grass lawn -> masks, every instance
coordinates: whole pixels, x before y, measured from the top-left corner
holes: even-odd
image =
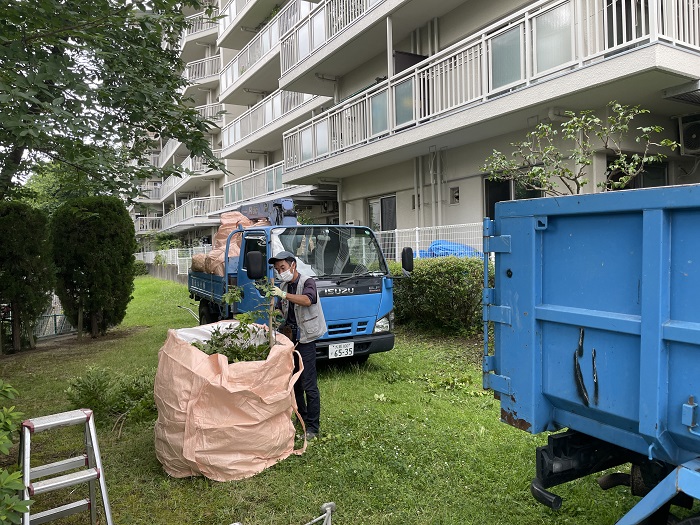
[[[558,524],[613,524],[637,501],[621,486],[603,493],[592,476],[554,489],[565,501],[557,513],[535,502],[528,490],[534,471],[534,448],[545,442],[545,436],[533,436],[500,423],[498,402],[481,388],[480,340],[432,338],[400,330],[395,350],[372,356],[364,366],[323,366],[318,373],[322,398],[321,439],[311,443],[303,456],[293,456],[249,479],[221,484],[204,478],[174,479],[164,473],[154,454],[153,423],[127,424],[118,432],[109,421],[98,421],[98,432],[107,485],[115,524],[184,525],[228,525],[236,521],[248,525],[303,525],[320,514],[319,505],[333,500],[338,505],[333,524]],[[176,305],[190,305],[185,286],[140,276],[124,323],[104,338],[78,343],[75,336],[45,344],[35,351],[0,357],[0,376],[20,391],[17,406],[28,418],[72,409],[64,392],[70,379],[85,373],[90,364],[126,373],[145,367],[155,370],[158,350],[165,340],[167,329],[194,325],[193,316]],[[31,444],[40,464],[63,459],[77,452],[74,435],[68,429],[38,434]],[[61,523],[88,523],[87,514],[64,519]],[[12,465],[16,457],[14,449],[10,457],[0,457],[0,461]],[[37,505],[48,504],[37,496]]]

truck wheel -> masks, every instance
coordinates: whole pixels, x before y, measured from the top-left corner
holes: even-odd
[[[679,522],[678,521],[678,525],[700,525],[700,514],[693,516],[685,519]]]
[[[213,316],[210,309],[208,301],[202,299],[199,304],[199,324],[202,325],[209,324],[213,322]]]

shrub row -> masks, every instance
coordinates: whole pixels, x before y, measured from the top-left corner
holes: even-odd
[[[436,332],[463,333],[472,333],[480,331],[482,327],[483,260],[479,258],[463,258],[450,256],[437,258],[415,259],[414,270],[410,277],[402,277],[395,279],[394,302],[396,321],[401,324],[406,324]],[[391,274],[400,276],[402,271],[399,263],[390,263]],[[493,268],[490,264],[489,281],[493,282]]]

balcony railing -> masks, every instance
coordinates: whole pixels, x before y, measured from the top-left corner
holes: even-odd
[[[159,200],[161,193],[161,186],[159,182],[158,185],[152,184],[144,184],[139,186],[139,192],[143,195],[142,199],[153,200]]]
[[[165,179],[161,187],[161,198],[165,198],[178,188],[182,186],[185,182],[192,174],[197,175],[206,172],[208,168],[205,162],[201,158],[195,157],[196,158],[188,157],[180,164],[184,169],[190,171],[184,171],[179,175],[171,175]],[[213,150],[214,157],[221,158],[221,150]]]
[[[244,73],[274,50],[282,37],[293,28],[296,23],[310,11],[312,4],[304,0],[293,0],[284,6],[271,20],[223,69],[221,73],[221,92],[232,86]]]
[[[134,220],[135,229],[136,233],[144,233],[156,231],[160,231],[162,224],[162,217],[139,217]]]
[[[181,144],[178,140],[172,138],[168,140],[158,156],[158,167],[163,167],[171,157]]]
[[[223,34],[234,21],[238,15],[249,2],[255,0],[230,0],[222,10],[220,14],[221,18],[219,20],[219,34]]]
[[[308,102],[316,97],[316,95],[278,90],[247,111],[222,129],[222,145],[224,149],[229,148],[249,136],[267,126]]]
[[[664,0],[549,0],[538,2],[461,41],[417,65],[404,71],[285,133],[283,141],[286,171],[431,120],[510,90],[526,86],[554,73],[576,69],[614,53],[653,41],[663,41],[700,51],[699,6],[695,0]]]
[[[296,185],[282,184],[283,167],[283,163],[279,162],[268,167],[257,171],[224,185],[224,206],[228,207],[250,199],[272,194],[283,189],[296,187]]]
[[[223,117],[224,105],[220,103],[215,103],[213,104],[204,105],[196,107],[196,108],[202,118],[216,123],[223,121]]]
[[[281,69],[283,75],[312,52],[344,30],[355,21],[366,15],[368,11],[386,0],[324,0],[300,22],[296,24],[293,30],[282,40],[281,51]]]
[[[219,74],[220,70],[220,58],[218,54],[214,56],[205,58],[187,63],[185,69],[183,77],[192,82],[205,79]]]
[[[190,200],[168,213],[162,217],[162,229],[166,230],[175,226],[187,220],[199,217],[206,217],[211,213],[223,207],[223,197],[219,196],[217,197],[195,198]]]
[[[199,13],[186,18],[189,23],[188,27],[184,31],[182,37],[183,40],[192,35],[202,32],[217,28],[217,21],[212,19],[217,16],[216,9],[210,17],[203,13]]]

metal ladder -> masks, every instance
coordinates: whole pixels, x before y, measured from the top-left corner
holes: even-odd
[[[97,511],[95,503],[95,480],[99,480],[101,496],[107,525],[113,525],[96,434],[92,410],[80,409],[26,420],[22,424],[22,430],[20,448],[20,460],[23,480],[25,500],[37,495],[85,483],[89,484],[89,497],[32,515],[28,512],[23,514],[22,525],[38,525],[90,509],[91,525],[97,525]],[[85,444],[86,452],[80,456],[32,468],[30,462],[30,441],[33,434],[52,429],[80,424],[85,424]],[[57,474],[74,470],[67,474],[55,476]]]

